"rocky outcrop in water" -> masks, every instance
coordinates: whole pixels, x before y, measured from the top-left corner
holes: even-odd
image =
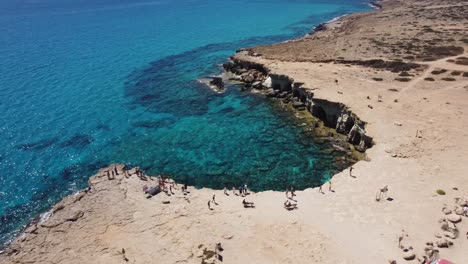
[[[212,77],[212,80],[208,83],[213,86],[214,86],[219,90],[223,90],[224,88],[224,83],[221,77]]]
[[[323,31],[327,29],[326,24],[327,23],[322,23],[320,24],[315,27],[314,26],[313,32],[316,32]]]

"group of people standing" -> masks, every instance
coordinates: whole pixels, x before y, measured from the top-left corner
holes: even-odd
[[[244,197],[249,194],[247,186],[247,184],[243,184],[245,185],[241,185],[237,190],[233,185],[232,190],[233,194],[235,195],[239,195],[243,197]],[[227,196],[229,196],[228,190],[226,186],[224,186],[224,194]],[[237,192],[238,190],[238,194]]]
[[[232,187],[232,191],[234,195],[239,196],[245,197],[245,196],[250,194],[248,190],[247,184],[245,184],[236,189],[236,187]],[[255,208],[254,202],[250,202],[245,199],[243,199],[242,204],[244,208]],[[215,199],[215,195],[213,195],[211,200],[209,200],[207,204],[209,210],[213,210],[212,205],[218,205],[218,204]],[[223,191],[226,196],[230,196],[229,192],[226,186],[225,185]]]

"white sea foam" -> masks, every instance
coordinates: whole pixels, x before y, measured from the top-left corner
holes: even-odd
[[[334,18],[327,22],[324,23],[327,24],[335,22],[343,18],[344,17],[348,16],[350,14],[344,14],[346,15],[342,15]]]
[[[40,219],[39,223],[42,223],[48,220],[52,214],[52,210],[50,210],[40,215]]]

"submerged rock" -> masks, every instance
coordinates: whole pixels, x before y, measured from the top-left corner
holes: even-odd
[[[210,80],[210,85],[212,85],[219,89],[219,90],[223,90],[224,88],[224,83],[221,77],[213,77],[211,81]]]

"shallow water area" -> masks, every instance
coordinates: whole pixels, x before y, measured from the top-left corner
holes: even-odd
[[[317,185],[326,180],[338,169],[335,159],[342,154],[331,151],[329,146],[316,144],[298,127],[294,126],[294,116],[288,112],[280,111],[261,96],[241,92],[238,86],[228,86],[225,93],[216,93],[196,80],[221,72],[219,65],[238,48],[287,40],[308,33],[312,26],[344,14],[369,8],[365,2],[357,1],[276,0],[248,1],[226,0],[127,1],[105,0],[66,1],[46,0],[36,2],[7,0],[0,3],[0,26],[4,32],[0,38],[0,109],[2,116],[0,133],[0,244],[12,238],[28,220],[49,208],[63,197],[86,186],[87,179],[100,168],[112,163],[123,163],[144,168],[148,174],[166,173],[191,185],[216,188],[247,183],[254,190],[283,190],[286,185],[294,185],[299,189]]]

